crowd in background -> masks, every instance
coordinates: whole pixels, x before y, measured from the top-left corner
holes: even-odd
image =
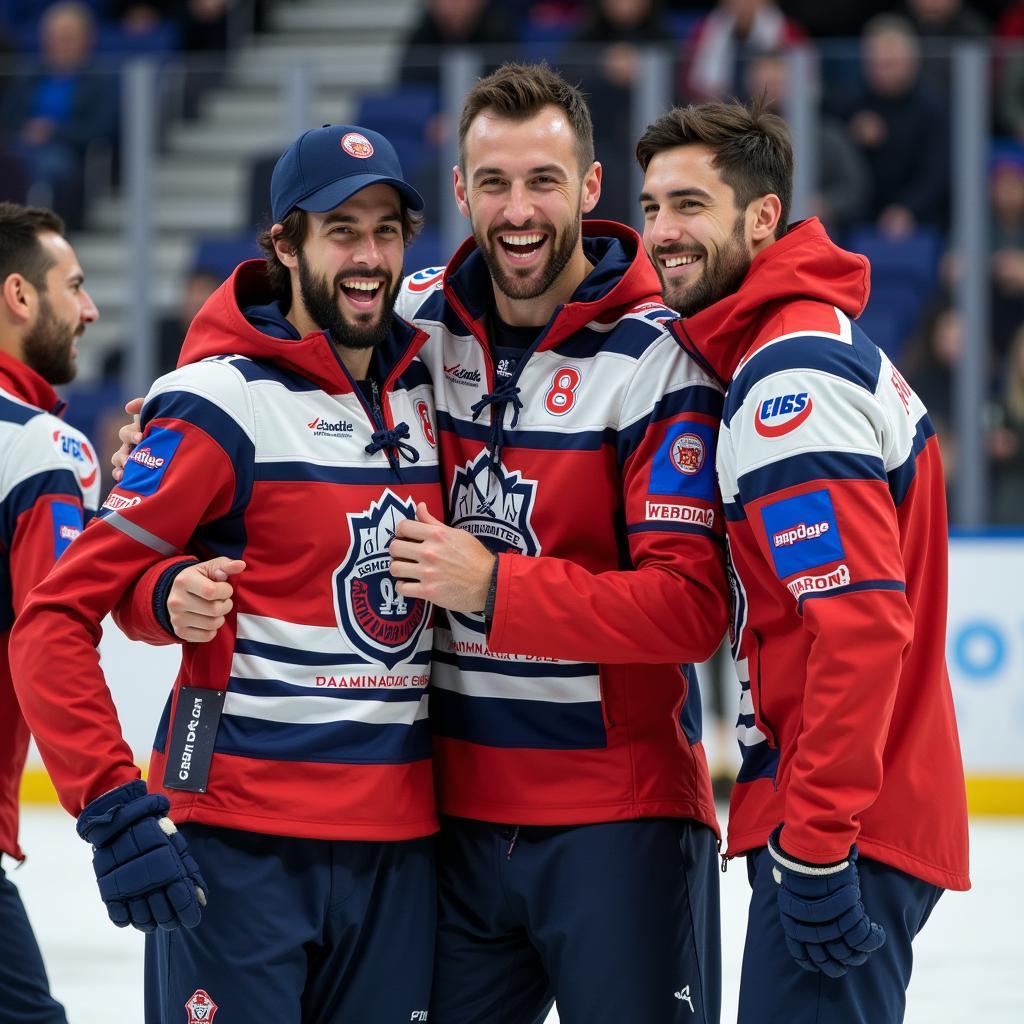
[[[425,0],[394,70],[395,91],[387,97],[366,97],[359,121],[388,134],[434,210],[449,199],[436,151],[453,129],[441,112],[441,55],[456,46],[480,47],[482,70],[513,56],[552,61],[584,85],[593,109],[598,160],[604,165],[604,194],[595,215],[636,224],[638,211],[632,191],[633,129],[628,113],[645,49],[655,43],[672,54],[676,103],[764,95],[783,112],[790,91],[788,54],[795,45],[810,48],[820,110],[816,136],[818,183],[811,206],[837,240],[873,259],[875,288],[864,326],[907,373],[928,406],[938,430],[954,487],[958,462],[971,456],[958,448],[952,425],[950,385],[962,347],[980,340],[966,338],[952,299],[961,262],[950,248],[950,41],[977,39],[990,43],[993,99],[992,150],[989,168],[991,223],[988,442],[993,474],[992,522],[1024,524],[1024,0],[829,0],[720,0],[715,4],[677,0]],[[118,111],[117,62],[129,54],[165,51],[222,55],[233,47],[233,18],[257,31],[265,26],[271,0],[69,0],[49,5],[26,0],[0,2],[0,122],[0,198],[53,204],[73,227],[87,226],[87,202],[97,177],[117,189]],[[159,368],[168,369],[190,314],[229,269],[200,247],[179,306],[159,327]],[[264,220],[271,162],[255,161],[250,176],[249,235]],[[180,115],[195,118],[217,77],[213,72],[190,77]],[[104,365],[109,375],[119,372],[116,353]],[[423,263],[445,256],[424,250]]]

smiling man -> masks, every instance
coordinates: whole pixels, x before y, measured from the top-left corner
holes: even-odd
[[[726,517],[732,608],[730,637],[742,688],[737,729],[743,759],[730,806],[728,858],[745,854],[752,890],[739,1002],[739,1024],[898,1024],[903,1018],[915,939],[944,890],[969,887],[964,780],[944,651],[947,566],[946,508],[941,457],[927,411],[906,381],[854,321],[868,301],[868,261],[835,247],[815,218],[787,227],[794,161],[785,123],[762,106],[718,103],[675,109],[648,127],[638,144],[645,246],[662,282],[665,299],[685,317],[673,325],[681,342],[727,388],[717,464]]]
[[[422,504],[442,512],[429,377],[417,354],[427,335],[392,315],[406,246],[415,234],[423,201],[404,179],[394,148],[380,134],[343,124],[305,132],[280,158],[271,181],[275,224],[260,238],[267,259],[243,263],[202,308],[188,331],[177,370],[154,383],[142,411],[143,435],[96,519],[58,573],[33,593],[11,645],[18,693],[62,802],[92,846],[99,889],[114,923],[146,931],[146,1021],[265,1020],[283,1024],[426,1020],[433,956],[436,892],[431,834],[436,830],[426,689],[432,641],[427,604],[396,594],[386,550],[398,522]],[[163,597],[189,567],[209,615],[186,613],[185,638],[213,642],[188,646],[155,740],[148,781],[143,783],[120,729],[95,653],[102,619],[133,584],[123,610],[132,634],[158,643],[173,640]]]
[[[461,115],[454,195],[473,232],[446,267],[411,276],[398,299],[400,312],[431,337],[422,353],[433,374],[449,527],[427,512],[398,525],[391,552],[400,595],[439,605],[430,703],[442,828],[439,844],[440,919],[431,1018],[443,1024],[541,1021],[554,998],[562,1024],[718,1022],[719,934],[715,813],[700,735],[699,697],[689,662],[703,660],[717,648],[725,627],[722,525],[712,474],[721,392],[667,331],[658,283],[634,232],[619,224],[581,219],[600,202],[601,167],[594,159],[591,117],[581,93],[545,66],[506,65],[471,89]]]
[[[58,419],[64,407],[52,386],[70,382],[76,374],[76,342],[99,314],[84,286],[84,275],[59,218],[49,210],[0,202],[0,851],[20,861],[25,859],[18,842],[19,790],[29,744],[29,730],[16,702],[8,660],[9,632],[31,589],[42,580],[83,527],[83,519],[95,513],[99,492],[98,468],[92,448],[84,436]],[[0,934],[4,934],[4,961],[0,969],[0,1004],[11,1019],[66,1024],[64,1009],[51,997],[42,960],[18,892],[0,867]]]

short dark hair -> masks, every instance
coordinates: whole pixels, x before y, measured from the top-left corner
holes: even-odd
[[[489,109],[501,117],[522,121],[530,119],[546,106],[555,106],[564,113],[575,134],[578,160],[581,173],[594,162],[593,124],[590,111],[582,92],[543,62],[534,64],[508,62],[476,83],[466,96],[459,123],[459,164],[465,171],[465,142],[470,126],[479,114]]]
[[[289,269],[283,264],[277,254],[272,235],[272,226],[268,226],[258,234],[257,242],[265,260],[267,273],[274,297],[289,306],[291,301],[291,281]],[[281,221],[283,229],[278,238],[297,252],[301,251],[308,234],[308,212],[295,207]],[[405,248],[410,246],[423,227],[424,214],[410,210],[403,200],[401,207],[402,231]]]
[[[40,291],[46,290],[46,274],[56,263],[41,245],[39,235],[48,232],[52,232],[61,236],[65,235],[65,225],[61,218],[51,210],[37,207],[29,207],[9,202],[0,202],[0,285],[13,273],[20,274]]]
[[[781,201],[781,214],[775,237],[780,238],[786,231],[792,200],[793,176],[793,153],[787,126],[783,119],[771,111],[765,99],[759,98],[745,104],[735,101],[676,107],[647,127],[637,144],[636,157],[644,173],[655,155],[678,146],[705,145],[714,153],[712,164],[720,173],[721,179],[734,190],[737,208],[742,210],[754,199],[767,194],[776,194]]]

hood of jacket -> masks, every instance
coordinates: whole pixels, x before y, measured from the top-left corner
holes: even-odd
[[[206,301],[188,329],[178,361],[181,366],[219,355],[239,355],[266,362],[307,379],[329,393],[338,394],[353,391],[354,382],[344,366],[328,333],[318,330],[302,337],[279,315],[275,316],[273,296],[262,260],[250,260],[239,265],[230,277]],[[387,385],[410,363],[427,336],[396,316],[390,335],[376,350],[375,357],[382,381]]]
[[[817,301],[836,307],[851,318],[859,317],[866,305],[870,287],[870,267],[866,257],[843,250],[831,241],[817,217],[795,224],[782,238],[758,253],[738,290],[690,317],[674,322],[682,343],[725,385],[731,380],[737,366],[773,318],[777,318],[787,304],[803,301]]]
[[[0,385],[24,401],[35,407],[58,416],[62,415],[67,404],[59,398],[53,387],[38,373],[20,360],[5,352],[0,352]]]
[[[611,322],[636,305],[647,302],[661,303],[660,282],[643,249],[639,235],[627,226],[610,221],[584,220],[582,227],[583,249],[594,268],[579,285],[568,302],[558,307],[545,330],[537,351],[552,349],[593,320]],[[481,341],[487,340],[486,319],[494,304],[492,282],[484,257],[472,236],[464,242],[447,265],[443,283],[445,296],[466,324]]]

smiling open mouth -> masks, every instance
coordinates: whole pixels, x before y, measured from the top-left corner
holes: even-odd
[[[506,253],[513,258],[526,259],[542,248],[547,236],[541,233],[506,234],[498,235],[500,244]]]
[[[379,279],[355,278],[341,281],[341,288],[345,295],[354,303],[364,305],[372,304],[380,293],[384,283]]]
[[[673,269],[682,266],[688,266],[700,260],[701,256],[697,254],[675,254],[667,256],[661,256],[662,265],[667,269]]]

